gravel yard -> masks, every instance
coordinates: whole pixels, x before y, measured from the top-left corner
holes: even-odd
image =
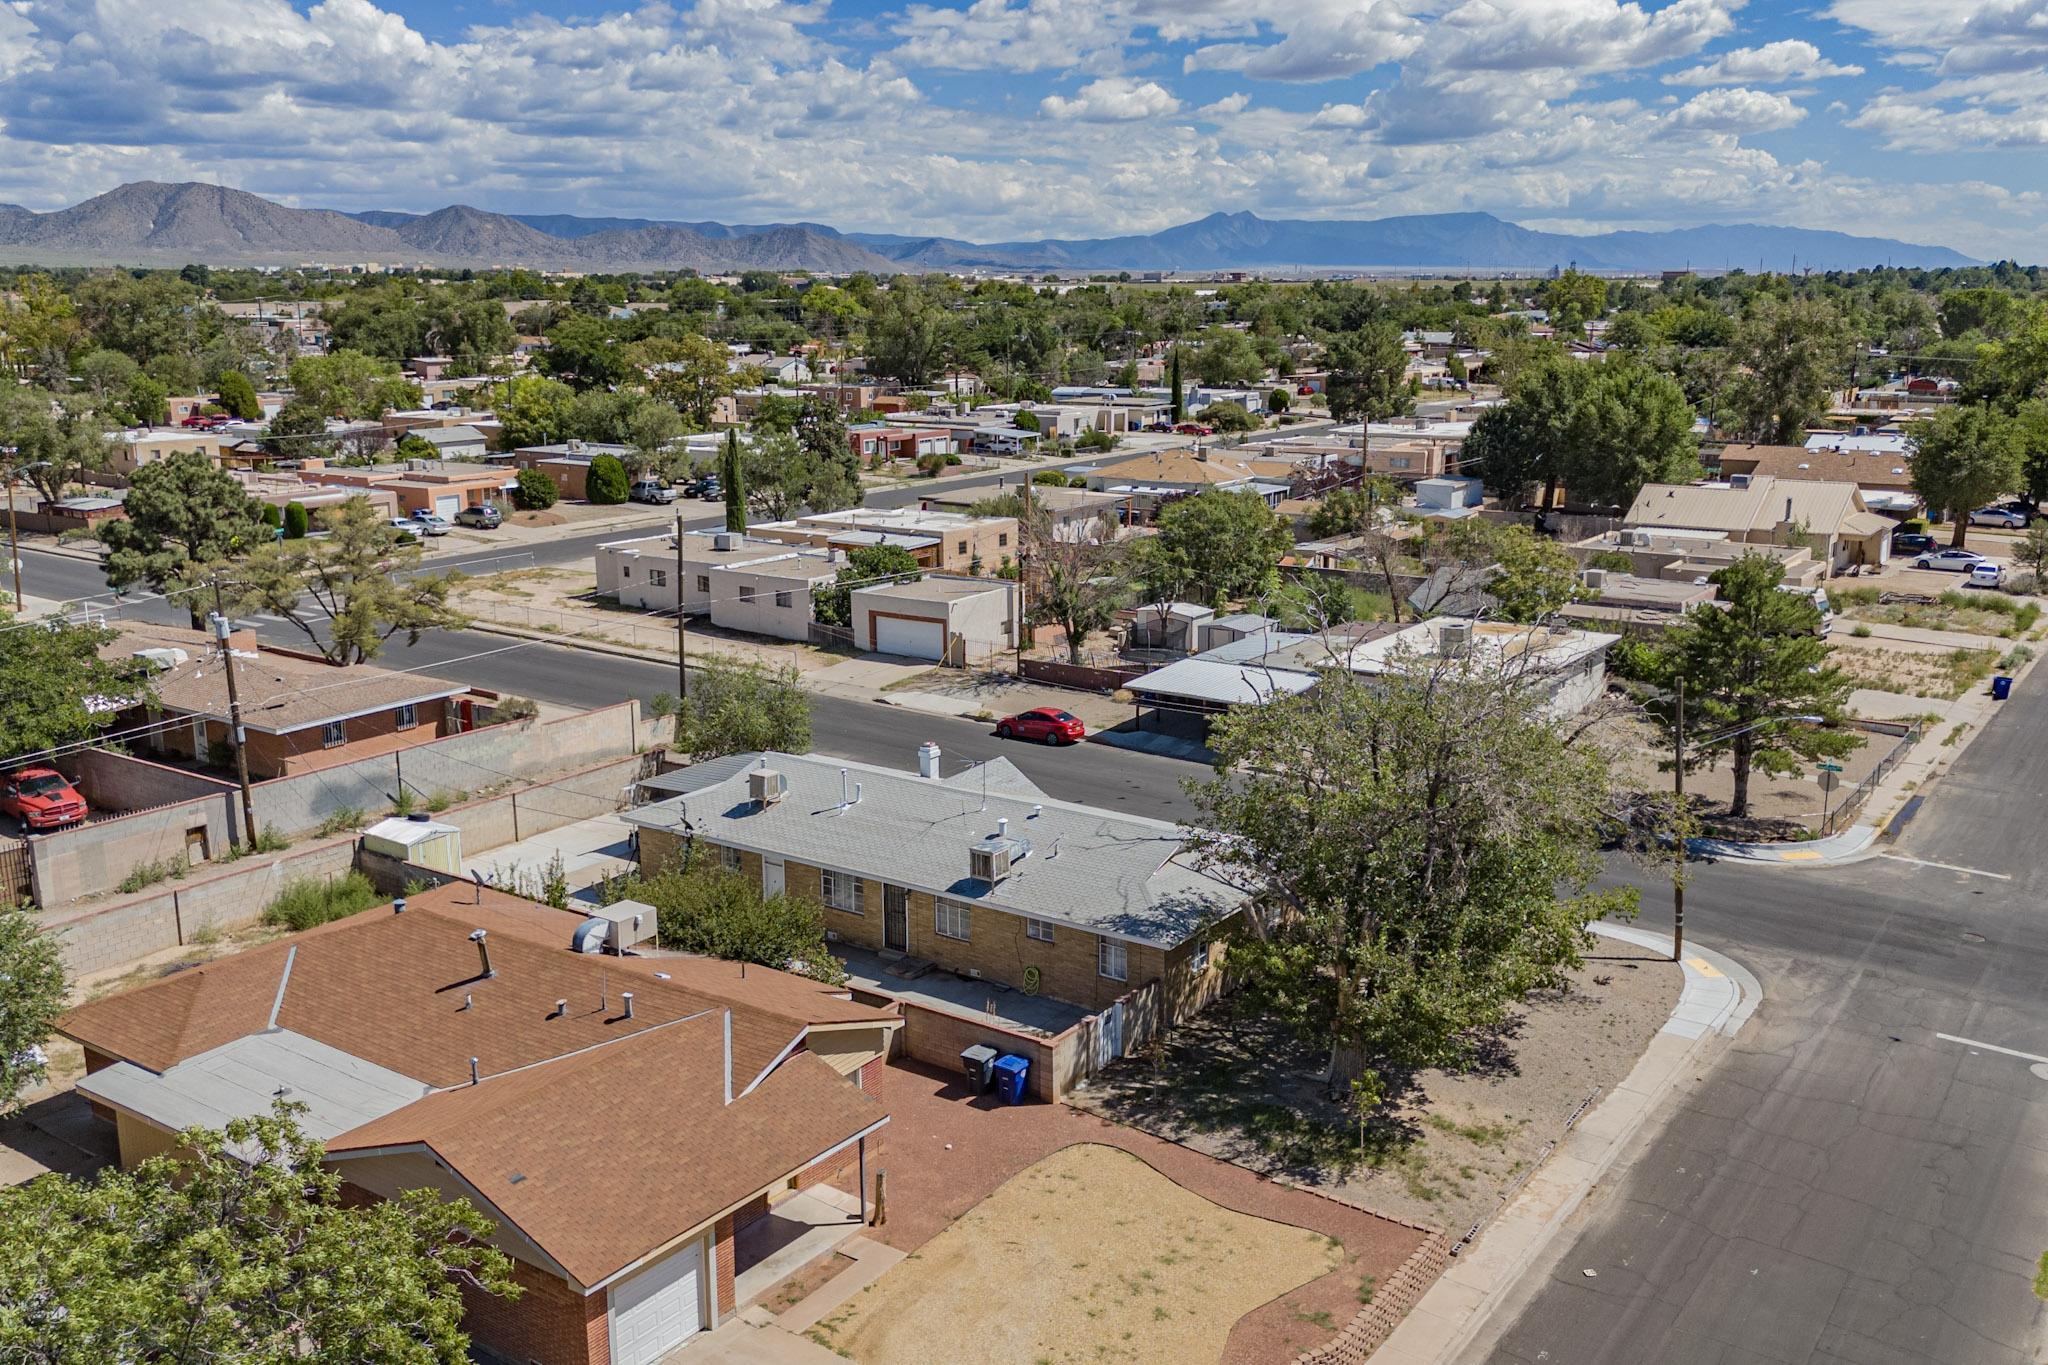
[[[1218,1360],[1238,1317],[1337,1268],[1342,1248],[1322,1233],[1226,1210],[1184,1189],[1129,1153],[1099,1144],[1077,1144],[1052,1153],[1017,1175],[814,1329],[815,1340],[870,1365],[912,1361],[1061,1362],[1124,1361],[1184,1365]]]
[[[1459,1233],[1495,1214],[1506,1190],[1539,1161],[1577,1109],[1623,1079],[1670,1014],[1683,981],[1679,967],[1633,945],[1602,938],[1565,991],[1533,996],[1499,1036],[1485,1042],[1476,1067],[1465,1073],[1424,1072],[1367,1128],[1362,1145],[1356,1121],[1323,1097],[1323,1058],[1225,1002],[1175,1031],[1160,1059],[1126,1059],[1092,1082],[1075,1103],[1265,1174],[1289,1177],[1382,1214]]]

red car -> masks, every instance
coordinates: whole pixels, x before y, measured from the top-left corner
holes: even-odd
[[[1175,433],[1204,436],[1214,435],[1214,428],[1206,424],[1190,422],[1183,422],[1174,427]]]
[[[43,767],[29,767],[9,773],[0,785],[0,810],[17,817],[29,830],[46,830],[82,821],[87,813],[87,804],[73,786],[57,771]]]
[[[1048,744],[1079,743],[1087,733],[1082,721],[1070,713],[1057,707],[1041,707],[1006,718],[997,724],[996,733],[999,738],[1017,738],[1035,740]]]

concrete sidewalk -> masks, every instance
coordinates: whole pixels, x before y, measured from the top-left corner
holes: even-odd
[[[1743,1026],[1763,998],[1760,984],[1750,971],[1715,951],[1695,948],[1683,961],[1684,986],[1670,1017],[1626,1078],[1568,1131],[1507,1206],[1476,1240],[1463,1248],[1446,1271],[1371,1358],[1375,1365],[1447,1365],[1474,1340],[1529,1266],[1535,1263],[1598,1182],[1613,1165],[1669,1090]],[[1595,933],[1669,952],[1671,938],[1630,926],[1595,924]]]

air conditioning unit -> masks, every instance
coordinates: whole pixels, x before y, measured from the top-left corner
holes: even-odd
[[[778,803],[787,792],[786,778],[780,771],[771,769],[756,769],[748,773],[748,787],[750,800],[755,804],[764,806]]]
[[[1650,547],[1654,542],[1654,535],[1652,531],[1645,529],[1637,529],[1632,532],[1630,543],[1638,547]]]
[[[1469,652],[1473,637],[1473,623],[1466,620],[1447,620],[1442,624],[1438,638],[1440,654],[1446,657],[1459,657]]]
[[[827,929],[824,936],[827,943],[835,943],[839,941],[841,936],[837,930]]]
[[[1751,484],[1751,475],[1744,473],[1731,474],[1729,481],[1731,488],[1735,490],[1741,490],[1748,489]]]
[[[1583,585],[1591,591],[1598,592],[1604,590],[1607,573],[1604,569],[1589,568],[1582,571],[1581,578]]]
[[[714,549],[720,552],[730,552],[739,550],[742,534],[730,531],[721,531],[714,534]]]
[[[970,847],[970,874],[974,879],[992,885],[1005,879],[1010,873],[1012,851],[1007,841],[988,838]]]

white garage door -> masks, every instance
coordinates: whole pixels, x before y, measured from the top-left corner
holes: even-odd
[[[875,633],[875,649],[880,652],[913,658],[939,660],[943,655],[944,631],[942,623],[935,621],[905,619],[893,617],[874,617],[873,621]]]
[[[435,500],[435,510],[437,514],[445,519],[452,519],[461,508],[461,499],[459,495],[448,496],[437,496]]]
[[[609,1295],[612,1365],[649,1365],[701,1329],[700,1292],[701,1243],[695,1243],[610,1288]]]

